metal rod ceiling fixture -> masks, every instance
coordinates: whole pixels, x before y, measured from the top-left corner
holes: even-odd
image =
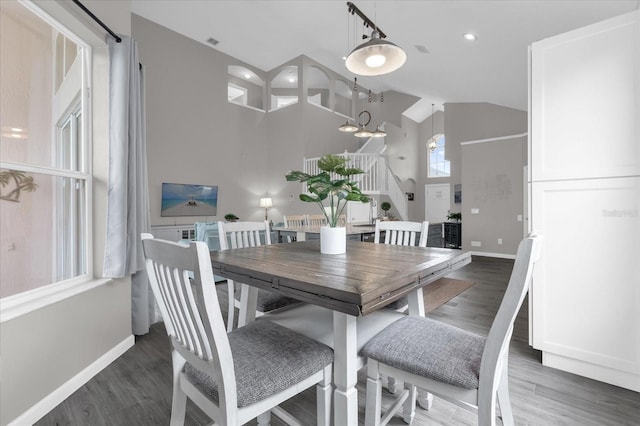
[[[371,28],[377,31],[381,39],[387,37],[385,33],[372,21],[356,6],[351,2],[347,2],[348,12],[352,14],[356,14],[362,19],[364,23],[367,28]]]
[[[113,37],[118,44],[123,40],[115,33],[105,24],[96,16],[85,6],[78,0],[73,0],[74,3],[79,7],[97,23]]]

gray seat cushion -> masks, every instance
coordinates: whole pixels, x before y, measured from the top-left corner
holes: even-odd
[[[288,388],[324,368],[333,362],[333,350],[327,346],[307,337],[267,320],[261,320],[235,330],[228,334],[229,341],[233,357],[237,388],[238,407],[243,407],[259,401]],[[218,387],[212,378],[187,363],[184,369],[188,379],[198,388],[214,401],[218,402]]]
[[[299,300],[285,296],[266,290],[258,289],[258,295],[256,307],[257,311],[264,312],[268,312],[296,303],[301,303]],[[240,301],[241,289],[241,285],[237,284],[234,289],[236,300]]]
[[[485,344],[486,338],[468,332],[444,323],[427,318],[408,316],[395,322],[376,335],[363,347],[361,354],[383,363],[410,373],[453,385],[469,389],[478,389],[480,363]]]

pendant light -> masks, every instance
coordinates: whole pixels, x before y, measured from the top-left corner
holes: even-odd
[[[347,122],[339,127],[338,130],[344,132],[356,132],[359,128],[353,124],[351,124],[347,119]]]
[[[351,72],[357,75],[374,76],[387,74],[400,68],[406,62],[406,54],[403,49],[390,41],[384,40],[386,36],[378,26],[372,21],[351,2],[347,2],[349,13],[356,14],[362,19],[365,26],[373,29],[368,41],[358,46],[350,52],[346,59],[345,64],[346,68]]]
[[[427,144],[428,149],[432,152],[436,150],[437,146],[437,139],[441,136],[440,134],[436,135],[434,135],[434,104],[432,104],[432,113],[431,117],[432,131],[432,136],[429,140]]]
[[[361,127],[359,129],[355,134],[354,132],[354,136],[361,138],[365,138],[372,137],[373,133],[366,129],[366,126],[370,123],[371,119],[371,115],[369,111],[364,110],[359,114],[358,118],[362,118],[362,114],[367,116],[367,118],[366,122],[359,123]]]

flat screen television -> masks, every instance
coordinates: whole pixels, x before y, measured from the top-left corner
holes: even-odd
[[[215,216],[217,213],[218,186],[191,184],[162,183],[162,194],[161,217],[188,216]]]

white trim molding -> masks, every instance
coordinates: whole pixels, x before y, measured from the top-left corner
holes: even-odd
[[[134,336],[130,335],[83,370],[70,379],[19,416],[9,423],[8,426],[16,426],[30,424],[34,424],[71,395],[129,349],[134,346],[135,342]]]
[[[528,136],[528,132],[524,133],[504,136],[485,139],[476,140],[461,142],[460,145],[468,145],[481,143],[485,143],[497,141],[504,140],[514,139]]]
[[[85,276],[37,288],[0,299],[0,324],[13,319],[79,294],[88,291],[112,281],[111,278],[89,279]]]

